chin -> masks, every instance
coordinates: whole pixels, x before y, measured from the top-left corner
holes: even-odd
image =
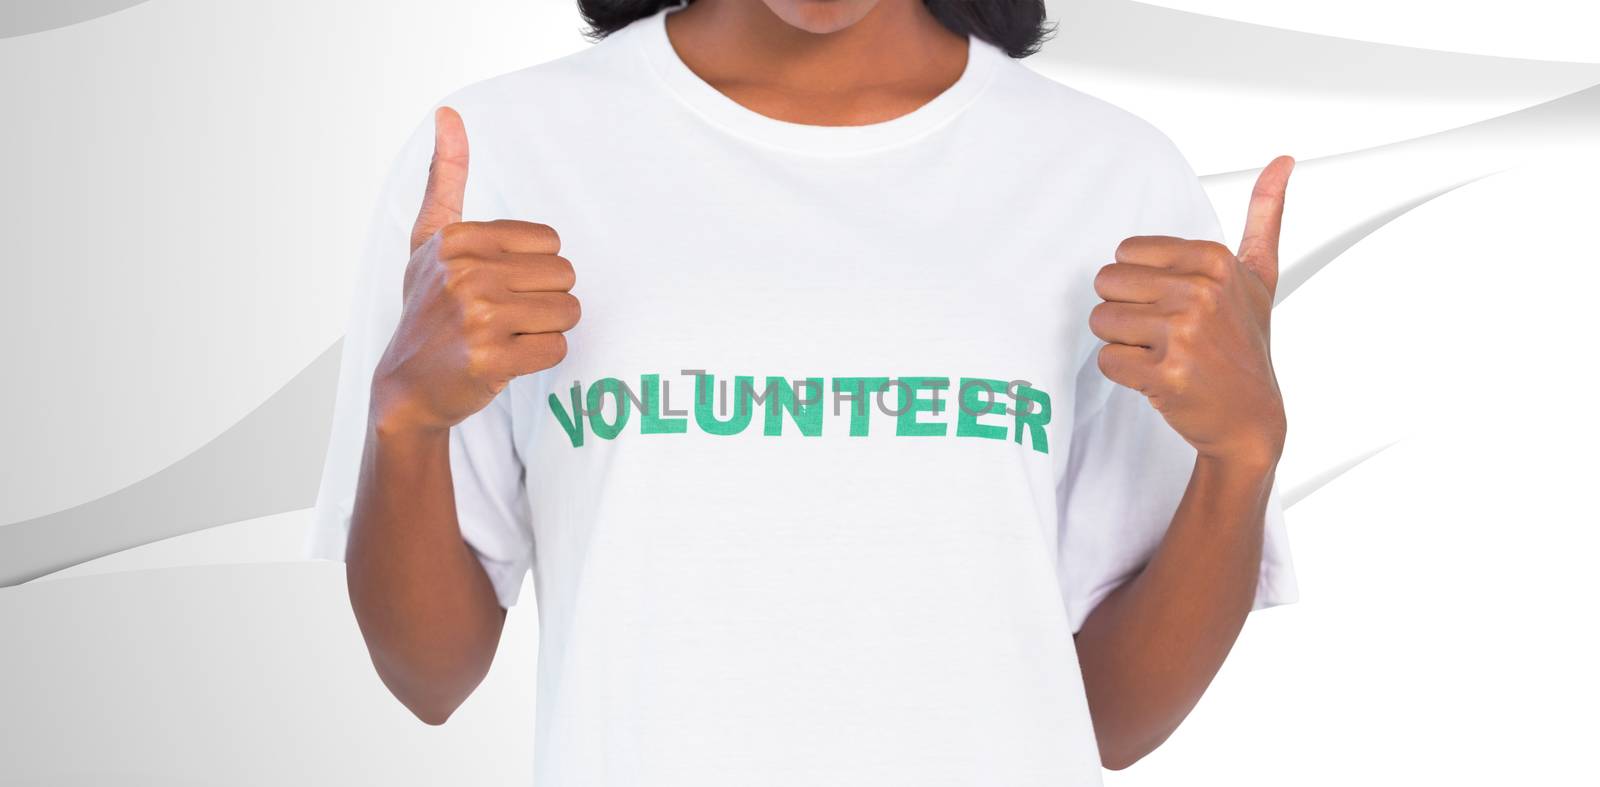
[[[877,0],[764,0],[767,6],[787,24],[813,34],[829,34],[845,29],[859,21],[876,5]]]

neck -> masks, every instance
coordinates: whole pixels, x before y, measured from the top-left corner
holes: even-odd
[[[955,83],[966,66],[967,40],[951,32],[935,19],[921,0],[880,0],[862,19],[835,32],[813,33],[784,22],[760,0],[696,0],[688,8],[667,16],[667,31],[675,50],[692,71],[729,97],[755,111],[781,119],[821,125],[846,125],[877,122],[911,111]]]

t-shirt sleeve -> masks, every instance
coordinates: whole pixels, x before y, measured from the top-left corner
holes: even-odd
[[[431,151],[432,114],[407,141],[388,176],[362,248],[351,312],[343,342],[332,429],[306,551],[311,558],[343,560],[367,431],[371,377],[399,322],[404,273],[409,256],[409,234],[414,213],[420,205]],[[463,537],[489,575],[502,607],[514,605],[532,561],[532,539],[522,463],[515,448],[508,387],[484,409],[450,430],[450,464],[458,519]],[[468,210],[474,201],[469,184]]]
[[[1061,589],[1073,631],[1078,631],[1094,608],[1111,592],[1135,575],[1154,554],[1184,494],[1197,454],[1140,392],[1108,381],[1098,367],[1096,342],[1079,369],[1075,381],[1074,426],[1065,475],[1059,488],[1060,520],[1058,565]],[[1148,197],[1151,205],[1138,234],[1158,234],[1226,242],[1213,207],[1196,174],[1173,148],[1168,165],[1154,177]],[[1288,546],[1281,491],[1275,482],[1266,505],[1263,558],[1257,582],[1254,609],[1297,601],[1297,586]]]
[[[533,551],[530,511],[526,494],[524,466],[514,446],[509,386],[485,408],[451,429],[450,460],[458,521],[464,538],[487,573],[502,607],[509,608],[516,604],[521,586],[531,567]]]

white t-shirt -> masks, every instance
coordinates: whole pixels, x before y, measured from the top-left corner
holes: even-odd
[[[1102,377],[1088,323],[1095,273],[1125,236],[1155,234],[1222,240],[1216,216],[1193,171],[1166,136],[1132,115],[1038,75],[975,37],[960,80],[916,112],[865,127],[817,127],[778,121],[747,110],[698,78],[674,53],[663,24],[667,11],[635,23],[581,53],[471,86],[446,100],[464,115],[473,154],[465,218],[538,220],[559,230],[584,311],[560,366],[513,381],[489,407],[452,430],[451,463],[460,528],[508,607],[531,569],[541,630],[535,765],[539,786],[1096,785],[1101,773],[1072,637],[1093,606],[1152,555],[1186,486],[1195,453],[1141,396]],[[421,125],[396,163],[369,239],[344,354],[335,424],[312,537],[315,556],[341,558],[357,479],[371,374],[397,322],[409,234],[431,154],[431,121]],[[1296,592],[1276,493],[1272,496],[1257,607],[1292,601]]]

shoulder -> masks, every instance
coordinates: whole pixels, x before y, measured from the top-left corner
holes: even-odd
[[[474,163],[497,160],[511,152],[528,150],[528,140],[542,140],[549,144],[565,144],[614,122],[615,115],[636,101],[630,91],[642,90],[637,52],[630,39],[636,31],[631,26],[567,55],[465,85],[440,98],[413,127],[392,163],[388,189],[396,205],[411,205],[420,194],[433,147],[433,109],[447,105],[461,114],[466,127]],[[475,178],[469,184],[469,191],[482,185],[494,168],[474,167]]]
[[[1047,173],[1065,200],[1078,200],[1085,191],[1091,192],[1097,205],[1128,220],[1127,234],[1172,234],[1190,237],[1216,236],[1215,214],[1196,171],[1171,137],[1153,124],[1129,110],[1048,77],[1012,60],[991,86],[995,113],[1008,128],[1004,133],[1014,149],[1027,151],[1034,172]]]
[[[1039,73],[1017,61],[1010,62],[991,86],[991,115],[1006,127],[1001,132],[1010,150],[1024,151],[1031,172],[1042,175],[1046,197],[1080,212],[1092,210],[1102,218],[1097,223],[1119,236],[1154,234],[1217,239],[1221,237],[1215,211],[1196,171],[1171,137],[1149,121],[1124,108]]]
[[[636,53],[630,40],[637,31],[630,26],[572,53],[541,63],[472,83],[456,90],[443,98],[440,103],[454,107],[464,113],[488,113],[523,110],[533,106],[564,111],[573,109],[573,102],[617,101],[616,90],[636,82]]]
[[[991,89],[990,99],[1025,133],[1035,146],[1068,161],[1096,161],[1126,175],[1142,172],[1157,176],[1185,178],[1195,174],[1176,143],[1158,127],[1127,109],[1041,74],[1020,61],[1010,60],[1001,70]]]

